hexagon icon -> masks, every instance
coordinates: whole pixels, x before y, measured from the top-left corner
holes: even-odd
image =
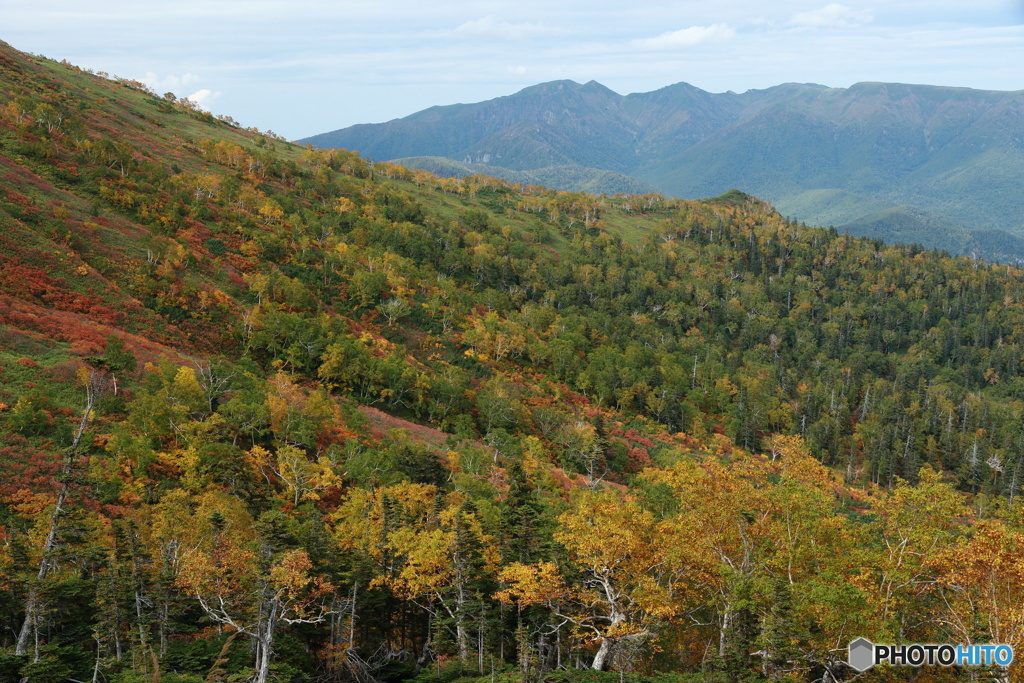
[[[865,671],[874,665],[874,644],[862,637],[849,643],[848,650],[848,662],[851,667],[859,672]]]

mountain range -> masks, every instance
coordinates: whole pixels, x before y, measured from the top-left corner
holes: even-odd
[[[596,82],[557,81],[533,86],[514,94],[474,104],[441,105],[386,123],[357,125],[301,140],[317,147],[349,148],[376,160],[389,160],[450,175],[481,173],[518,181],[538,182],[560,189],[615,193],[653,190],[680,198],[715,196],[733,187],[769,200],[783,213],[810,224],[831,225],[854,234],[887,238],[999,260],[1024,259],[1024,196],[1016,191],[1024,174],[1024,91],[1005,92],[891,83],[859,83],[848,88],[793,83],[741,93],[710,93],[683,82],[651,92],[622,96]]]

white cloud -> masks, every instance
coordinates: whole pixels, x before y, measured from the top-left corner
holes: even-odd
[[[507,72],[517,75],[524,75],[527,71],[526,67],[522,65],[512,66],[511,65],[507,67]]]
[[[873,19],[873,13],[869,10],[853,10],[846,6],[838,3],[832,3],[826,6],[816,10],[796,14],[789,20],[788,25],[797,27],[816,28],[839,28],[870,23]]]
[[[633,44],[637,47],[653,50],[669,50],[690,47],[706,42],[724,40],[728,39],[735,35],[735,29],[721,22],[707,26],[694,26],[665,33],[653,38],[634,40]]]
[[[494,38],[504,40],[522,40],[551,33],[552,30],[542,24],[530,23],[512,23],[496,20],[492,15],[480,19],[464,22],[455,29],[456,33],[470,36]]]
[[[169,75],[163,78],[158,77],[156,73],[148,71],[141,81],[161,94],[168,91],[177,92],[201,81],[201,79],[198,75],[191,73],[186,73],[181,76],[173,75]]]
[[[189,95],[185,98],[189,100],[201,109],[209,111],[209,104],[211,103],[221,96],[221,91],[213,92],[208,89],[201,89]]]

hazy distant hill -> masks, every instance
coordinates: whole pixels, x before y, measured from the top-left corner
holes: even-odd
[[[763,90],[715,94],[681,83],[652,92],[622,96],[595,82],[559,81],[532,86],[515,94],[479,103],[433,107],[405,118],[381,124],[355,126],[305,139],[316,146],[351,148],[378,160],[425,156],[449,158],[458,162],[532,172],[558,166],[562,171],[548,181],[552,186],[579,189],[582,178],[600,169],[632,176],[668,194],[681,197],[714,196],[734,186],[771,200],[784,213],[813,224],[861,226],[879,212],[910,206],[888,214],[895,232],[919,235],[925,244],[969,252],[968,241],[992,256],[1024,258],[1024,251],[1004,252],[1014,241],[990,231],[1024,234],[1024,195],[1017,191],[1024,177],[1024,91],[1002,92],[918,85],[861,83],[845,89],[809,84],[786,84]],[[927,226],[951,226],[962,232],[942,230],[933,235]],[[906,225],[892,223],[900,215],[913,217]]]

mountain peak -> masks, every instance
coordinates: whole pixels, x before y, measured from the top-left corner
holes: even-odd
[[[594,80],[587,81],[587,83],[580,87],[580,91],[589,92],[596,92],[608,95],[614,97],[620,97],[622,96],[602,84]]]
[[[576,91],[584,86],[572,80],[564,79],[544,82],[523,88],[511,96],[545,93],[550,93],[566,91]]]

